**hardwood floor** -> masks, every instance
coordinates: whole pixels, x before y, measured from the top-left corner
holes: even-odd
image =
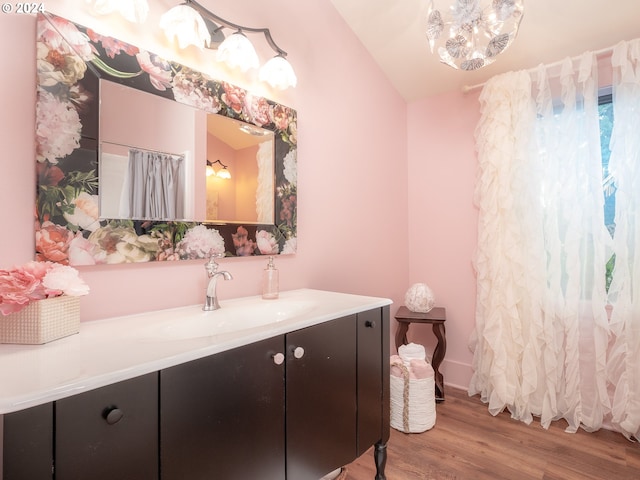
[[[407,434],[391,429],[386,468],[387,480],[409,480],[418,479],[441,480],[524,480],[534,479],[555,480],[640,480],[640,443],[627,441],[621,434],[606,430],[590,433],[580,430],[575,434],[565,433],[566,421],[555,422],[548,430],[542,428],[536,418],[530,426],[512,419],[507,411],[493,418],[478,397],[469,397],[464,391],[447,388],[445,401],[436,406],[436,425],[430,430],[420,434]],[[347,466],[346,480],[372,480],[376,477],[372,450]]]

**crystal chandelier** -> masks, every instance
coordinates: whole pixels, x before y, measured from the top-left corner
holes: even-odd
[[[524,0],[455,0],[446,11],[437,8],[435,4],[441,4],[450,2],[431,0],[428,13],[427,35],[432,53],[437,53],[442,62],[454,68],[468,71],[475,70],[493,63],[498,55],[507,49],[516,37],[524,9]]]

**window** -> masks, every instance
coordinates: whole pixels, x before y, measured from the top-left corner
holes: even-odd
[[[616,188],[609,168],[610,150],[610,140],[614,122],[613,111],[612,95],[609,93],[599,96],[599,118],[601,149],[603,183],[604,205],[604,219],[607,229],[613,238],[615,230],[615,196]],[[611,281],[613,270],[615,263],[615,255],[609,259],[606,268],[606,287],[608,292]]]

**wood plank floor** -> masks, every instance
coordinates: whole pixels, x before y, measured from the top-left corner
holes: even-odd
[[[566,421],[555,422],[547,431],[535,420],[530,426],[511,419],[507,411],[493,418],[478,397],[469,397],[465,391],[446,388],[446,401],[436,406],[436,425],[430,430],[420,434],[407,434],[391,429],[386,469],[387,480],[409,480],[418,479],[441,480],[526,480],[535,479],[558,480],[640,480],[640,443],[627,441],[621,434],[605,430],[589,433],[580,430],[575,434],[565,433]],[[375,476],[373,453],[369,451],[347,467],[346,480],[373,480]]]

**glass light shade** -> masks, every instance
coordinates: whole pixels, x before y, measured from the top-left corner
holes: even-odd
[[[252,68],[257,68],[259,64],[258,56],[252,44],[245,35],[238,31],[225,39],[219,46],[217,52],[217,61],[226,63],[230,68],[238,68],[244,72]]]
[[[206,175],[207,177],[215,175],[216,173],[214,169],[211,165],[207,165],[206,168]]]
[[[134,23],[143,23],[147,18],[149,10],[148,0],[85,0],[89,3],[93,2],[93,11],[99,15],[107,15],[116,12],[123,16],[127,20]]]
[[[231,175],[229,171],[228,171],[225,166],[224,168],[220,169],[216,174],[217,177],[224,179],[230,179],[231,177]]]
[[[428,13],[427,35],[432,53],[437,53],[442,62],[456,69],[475,70],[493,63],[498,55],[504,51],[511,45],[517,34],[524,10],[524,0],[431,0]],[[447,9],[442,8],[445,4],[449,5]]]
[[[194,9],[187,5],[179,5],[169,10],[163,14],[160,20],[160,26],[169,40],[177,42],[180,48],[185,48],[190,45],[194,45],[201,48],[210,46],[211,36],[201,15]]]
[[[269,60],[260,70],[259,75],[259,79],[278,89],[283,90],[297,85],[297,79],[291,64],[282,55],[277,55]]]

